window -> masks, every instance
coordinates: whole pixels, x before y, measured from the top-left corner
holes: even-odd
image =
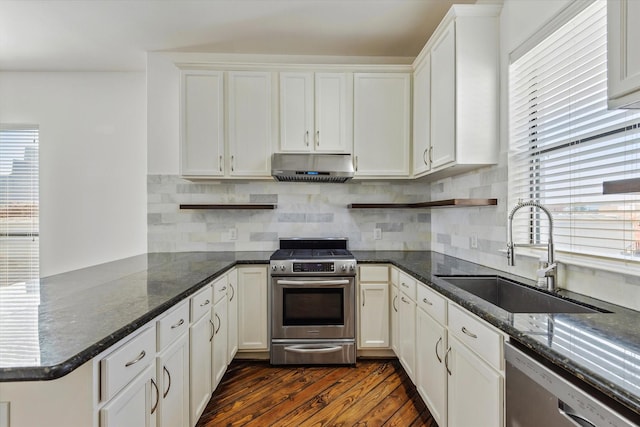
[[[509,71],[510,132],[509,181],[510,206],[514,206],[518,199],[539,201],[552,211],[554,219],[554,238],[557,250],[602,257],[640,260],[640,194],[603,195],[602,182],[640,177],[640,113],[632,110],[607,110],[607,46],[606,1],[596,1],[579,12],[511,64]],[[514,238],[517,242],[546,243],[548,227],[545,219],[533,208],[527,215],[523,208],[514,217]]]
[[[39,195],[38,128],[33,126],[18,126],[0,125],[0,287],[39,278]]]

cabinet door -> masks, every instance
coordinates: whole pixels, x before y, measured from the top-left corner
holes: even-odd
[[[212,345],[213,335],[214,330],[210,314],[202,317],[190,327],[190,398],[191,402],[190,419],[191,426],[195,425],[203,412],[211,396]]]
[[[352,127],[350,120],[352,116],[349,106],[353,102],[348,99],[347,82],[347,73],[315,73],[315,133],[313,137],[316,152],[331,152],[336,153],[351,152],[352,139],[349,134]]]
[[[104,406],[100,411],[100,427],[152,427],[156,426],[156,413],[158,405],[159,392],[155,378],[155,364],[151,364],[119,393]]]
[[[455,22],[451,22],[444,33],[434,45],[431,51],[431,79],[433,83],[431,87],[431,140],[432,152],[431,157],[432,163],[430,168],[434,169],[455,161],[456,93],[455,87],[456,81],[455,40]]]
[[[402,73],[355,73],[354,78],[354,159],[357,177],[409,177],[410,108],[410,75]]]
[[[400,339],[399,344],[400,361],[410,379],[415,383],[415,330],[416,308],[416,303],[403,293],[401,291],[399,306],[399,335]]]
[[[223,160],[224,156],[224,118],[223,73],[214,71],[184,71],[181,78],[181,148],[180,152],[181,162],[181,175],[186,176],[224,176]]]
[[[228,353],[227,362],[230,363],[237,353],[238,347],[238,296],[237,292],[238,288],[237,272],[234,268],[228,275],[228,285],[227,289],[228,297],[228,327],[227,331],[228,335]]]
[[[450,373],[448,383],[448,427],[485,426],[503,426],[503,377],[489,366],[454,337],[450,336],[449,341],[450,349],[445,357],[446,365]]]
[[[157,359],[157,371],[158,385],[160,392],[160,401],[158,413],[158,427],[189,427],[190,412],[189,403],[189,336],[185,332],[177,341],[159,355]]]
[[[360,321],[359,348],[389,348],[389,285],[385,283],[375,283],[373,284],[360,284]]]
[[[238,268],[238,330],[239,350],[268,350],[269,346],[268,337],[268,326],[269,324],[267,304],[267,267],[246,267]]]
[[[414,72],[413,89],[413,175],[417,178],[430,170],[430,149],[431,145],[430,134],[430,115],[431,89],[430,72],[431,64],[429,55],[427,55],[424,60]]]
[[[399,334],[399,292],[397,286],[391,286],[391,299],[390,303],[391,307],[391,346],[396,356],[399,356],[399,343],[400,339]]]
[[[272,113],[271,72],[246,72],[229,72],[228,133],[230,155],[229,160],[228,172],[229,176],[264,177],[270,177],[270,159],[272,147]]]
[[[437,322],[423,310],[418,309],[416,313],[416,388],[439,426],[446,426],[447,396],[447,375],[444,363],[444,355],[447,348],[445,328]]]
[[[215,304],[212,314],[212,320],[214,327],[214,332],[212,356],[212,390],[216,388],[225,373],[227,365],[227,343],[228,335],[227,330],[228,326],[227,311],[227,299],[225,298]]]
[[[640,27],[637,23],[640,18],[640,2],[631,0],[612,0],[607,2],[607,10],[608,28],[613,29],[607,33],[608,39],[608,95],[610,99],[630,95],[629,99],[625,99],[620,105],[626,105],[630,103],[635,103],[634,108],[640,108]]]
[[[301,73],[287,72],[280,74],[280,150],[284,152],[299,152],[312,151],[314,147],[314,88],[313,73]]]

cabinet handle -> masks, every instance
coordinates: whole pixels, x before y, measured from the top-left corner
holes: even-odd
[[[449,347],[445,355],[445,358],[444,358],[446,370],[449,376],[453,375],[452,374],[451,370],[449,368],[448,361],[448,357],[450,353],[452,348],[450,347]]]
[[[215,326],[212,320],[210,319],[209,318],[209,322],[211,326],[211,335],[209,340],[210,342],[212,341],[215,334]]]
[[[133,365],[137,363],[145,357],[146,353],[147,352],[143,350],[135,359],[130,361],[125,364],[125,367],[128,367]]]
[[[319,131],[320,130],[316,131],[316,144],[319,148],[320,145],[320,142]]]
[[[475,339],[478,338],[476,334],[473,333],[467,329],[463,326],[461,329],[462,332],[468,336]]]
[[[220,329],[221,325],[221,320],[217,313],[216,312],[215,316],[218,320],[219,324],[217,329],[215,331],[215,335],[217,335]]]
[[[427,158],[427,155],[430,149],[431,148],[428,148],[424,150],[423,155],[423,162],[424,162],[426,166],[427,164],[428,166],[429,162]]]
[[[181,318],[180,321],[170,327],[172,328],[170,329],[174,329],[179,327],[183,325],[184,323],[184,319]]]
[[[220,292],[226,291],[227,287],[226,286],[222,286],[224,287],[220,289]]]
[[[402,303],[403,302],[409,304],[409,303],[404,297],[403,295],[401,298]]]
[[[358,156],[355,156],[354,159],[354,168],[357,173],[358,170]]]
[[[207,300],[199,305],[202,307],[203,307],[209,304],[210,302],[210,301],[208,298]]]
[[[229,300],[231,302],[233,299],[235,295],[235,291],[232,284],[229,285],[232,292],[232,294]]]
[[[433,163],[432,153],[433,151],[433,147],[430,147],[429,150],[429,162],[432,163]]]
[[[309,131],[306,131],[305,134],[305,145],[308,146],[309,146]]]
[[[364,308],[365,304],[365,295],[366,295],[364,290],[362,290],[362,305]]]
[[[154,388],[155,388],[156,398],[156,402],[153,406],[151,410],[151,414],[154,414],[157,408],[159,403],[160,395],[158,387],[152,377],[151,379],[151,383]]]
[[[223,170],[223,157],[221,154],[219,157],[219,171],[222,172]]]
[[[396,313],[397,311],[398,313],[398,307],[397,309],[396,302],[398,297],[399,296],[395,295],[393,300],[392,305]]]
[[[163,394],[163,399],[166,398],[170,390],[171,386],[171,382],[172,382],[170,373],[166,367],[167,366],[163,366],[163,371],[167,374],[168,378],[168,385],[167,389]]]
[[[438,346],[443,340],[443,338],[441,336],[436,343],[435,348],[435,353],[437,358],[440,364],[441,362],[442,364],[442,360],[440,356],[439,355],[438,350]]]
[[[423,302],[428,305],[431,306],[434,304],[426,298],[423,298]]]
[[[232,155],[231,158],[231,170],[233,173],[234,169],[234,157],[236,156]]]
[[[405,288],[409,289],[409,286],[407,285],[403,282],[401,282],[401,286],[405,287]]]

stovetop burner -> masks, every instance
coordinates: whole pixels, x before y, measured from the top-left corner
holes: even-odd
[[[345,249],[280,249],[273,253],[270,259],[273,260],[298,259],[309,259],[330,258],[334,259],[353,258],[351,252]]]
[[[347,248],[348,239],[344,238],[310,239],[302,239],[292,238],[280,240],[280,249],[271,254],[270,261],[272,275],[308,275],[312,274],[331,275],[345,274],[350,275],[355,275],[356,259]]]

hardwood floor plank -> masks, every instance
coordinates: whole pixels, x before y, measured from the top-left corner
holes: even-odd
[[[343,366],[316,367],[292,366],[276,367],[264,362],[232,362],[198,423],[196,427],[241,426],[257,427],[304,426],[396,426],[437,427],[415,388],[397,360],[362,360],[355,367]]]

